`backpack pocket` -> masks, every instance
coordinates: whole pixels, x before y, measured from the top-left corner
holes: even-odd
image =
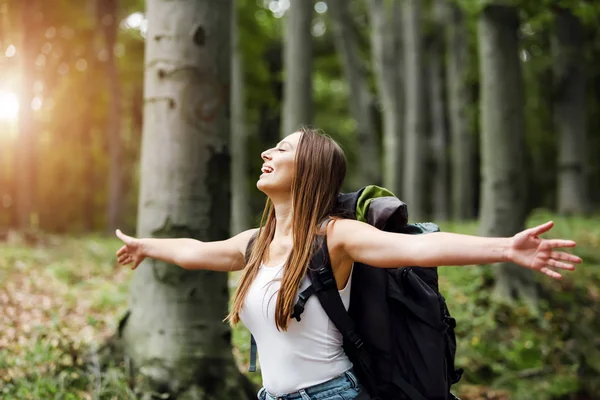
[[[390,322],[392,338],[392,350],[394,354],[393,378],[395,386],[401,389],[406,382],[412,386],[427,400],[447,399],[449,392],[447,353],[447,332],[448,326],[444,321],[438,293],[428,285],[410,268],[389,270],[387,290],[387,296],[390,312]],[[405,398],[415,398],[409,395]]]

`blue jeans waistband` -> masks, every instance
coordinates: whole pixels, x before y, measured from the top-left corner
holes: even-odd
[[[296,392],[281,394],[275,394],[268,392],[263,386],[258,393],[258,399],[265,400],[309,400],[314,397],[321,398],[319,395],[326,395],[322,398],[327,399],[327,393],[339,389],[343,389],[344,385],[349,385],[347,387],[358,388],[359,384],[357,379],[352,369],[351,369],[338,376],[327,381],[319,384],[302,389]]]

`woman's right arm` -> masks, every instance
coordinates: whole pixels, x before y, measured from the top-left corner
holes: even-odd
[[[147,257],[178,265],[185,269],[198,269],[218,271],[232,271],[244,269],[245,263],[245,251],[250,239],[257,229],[250,229],[228,239],[219,241],[205,242],[188,238],[134,238],[126,235],[118,230],[116,234],[124,242],[124,246],[117,252],[119,263],[124,265],[132,263],[134,269]]]

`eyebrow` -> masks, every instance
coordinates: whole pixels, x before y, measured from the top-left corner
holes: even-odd
[[[283,146],[281,145],[288,144],[286,145],[290,146],[290,148],[293,148],[292,144],[290,142],[283,140],[285,141],[281,141],[278,145],[279,146]]]

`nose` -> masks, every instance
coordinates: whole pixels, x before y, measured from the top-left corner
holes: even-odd
[[[266,150],[261,153],[261,158],[266,161],[266,160],[270,160],[272,159],[270,155],[270,151],[271,149],[267,150]]]

